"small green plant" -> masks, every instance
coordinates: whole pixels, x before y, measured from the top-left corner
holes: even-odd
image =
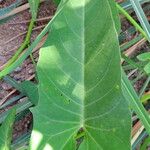
[[[0,74],[0,78],[5,78],[24,95],[28,96],[33,105],[30,109],[33,115],[33,127],[29,145],[29,149],[34,150],[96,150],[131,150],[131,110],[134,111],[142,122],[148,134],[150,134],[150,121],[149,116],[142,104],[139,97],[121,67],[120,63],[121,59],[118,35],[121,31],[120,27],[119,12],[127,17],[127,18],[143,36],[147,40],[149,40],[149,36],[147,28],[143,28],[119,5],[112,0],[55,0],[56,4],[59,4],[56,13],[52,19],[37,37],[34,42],[30,44],[30,38],[33,27],[37,17],[39,0],[28,0],[30,5],[32,17],[25,40],[14,56],[7,62]],[[37,66],[38,81],[37,85],[27,81],[17,85],[17,83],[10,78],[5,76],[11,72],[23,62],[31,54],[33,49],[48,32],[47,40],[40,50],[39,60]],[[0,135],[0,139],[12,135],[12,125],[14,118],[15,111],[13,110],[2,125],[0,129],[0,134],[5,127],[5,132]],[[0,149],[10,149],[10,137],[6,143],[0,140]],[[138,59],[142,61],[149,60],[148,54],[138,55]],[[122,55],[129,63],[138,68],[138,65],[129,59]],[[131,1],[134,7],[138,6],[139,2],[135,0]],[[149,65],[143,69],[149,74]],[[139,16],[142,21],[144,16]]]

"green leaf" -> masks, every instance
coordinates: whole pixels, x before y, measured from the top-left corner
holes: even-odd
[[[117,8],[116,4],[114,0],[109,0],[110,5],[112,13],[112,17],[113,17],[116,29],[119,34],[121,30],[121,25],[119,16],[119,12]]]
[[[38,8],[40,0],[28,0],[28,1],[30,5],[30,9],[32,14],[32,19],[35,20],[36,20],[37,15],[38,11]]]
[[[150,74],[150,62],[144,67],[144,71],[148,74]]]
[[[16,110],[14,109],[12,109],[9,113],[8,115],[1,126],[0,127],[0,150],[10,150],[10,148],[12,137],[12,133],[13,125],[15,118]]]
[[[53,0],[56,5],[58,5],[59,4],[61,0]]]
[[[150,137],[146,137],[146,139],[144,139],[143,143],[140,148],[140,150],[147,150],[150,145]]]
[[[147,53],[143,53],[137,56],[137,58],[141,61],[150,61],[150,52],[145,52]],[[146,64],[144,68],[144,71],[148,74],[150,74],[150,62]]]
[[[24,95],[25,95],[29,98],[29,102],[30,100],[32,104],[37,105],[39,97],[38,94],[38,89],[36,84],[30,81],[25,81],[21,83],[19,83],[12,78],[8,76],[6,76],[5,75],[4,80],[12,86],[14,87]]]
[[[145,93],[147,94],[142,95],[141,100],[142,103],[144,103],[148,101],[149,99],[150,101],[150,93]]]
[[[40,52],[40,56],[37,69],[39,82],[39,101],[37,106],[31,109],[33,113],[34,119],[33,131],[31,138],[30,149],[34,150],[41,149],[66,150],[74,150],[75,137],[78,131],[82,128],[85,133],[84,140],[80,149],[107,150],[113,149],[114,150],[131,150],[130,139],[130,133],[131,127],[130,112],[126,101],[121,93],[121,79],[119,47],[117,33],[113,19],[112,8],[110,0],[90,0],[86,1],[76,0],[69,0],[68,2],[59,14],[55,19],[51,26],[51,31],[46,42]]]
[[[16,80],[9,76],[5,76],[3,79],[5,82],[9,84],[15,88],[19,91],[23,93],[23,90],[21,86],[21,83],[18,83]]]
[[[137,56],[137,58],[141,61],[145,61],[150,60],[150,52],[147,52],[143,53]]]
[[[32,82],[28,81],[25,81],[20,84],[20,85],[22,89],[24,95],[25,94],[29,99],[30,102],[31,100],[32,104],[37,105],[39,97],[38,94],[38,90],[37,85]]]

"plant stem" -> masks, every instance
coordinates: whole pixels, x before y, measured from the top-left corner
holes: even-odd
[[[15,62],[18,57],[22,52],[28,45],[30,43],[30,39],[33,27],[34,27],[34,21],[32,18],[28,29],[28,31],[26,37],[24,41],[16,52],[14,56],[9,60],[8,61],[4,66],[4,69],[11,65],[14,61]]]
[[[116,5],[119,11],[132,23],[130,24],[133,24],[140,33],[144,36],[146,40],[148,40],[148,36],[147,35],[140,25],[131,17],[127,11],[123,9],[120,5],[116,3]]]
[[[30,54],[30,57],[33,64],[36,69],[36,63],[34,59],[32,54]]]

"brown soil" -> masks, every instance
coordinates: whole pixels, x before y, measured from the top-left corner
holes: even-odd
[[[16,15],[5,23],[1,25],[0,26],[0,67],[4,64],[12,57],[23,41],[25,37],[26,33],[21,36],[17,36],[27,31],[28,27],[28,23],[20,23],[31,19],[31,15],[28,9]],[[35,73],[35,69],[33,64],[30,58],[27,58],[21,66],[16,69],[12,74],[11,72],[11,77],[12,77],[19,82],[23,81],[27,79]],[[31,129],[32,116],[31,113],[25,116],[20,120],[15,122],[14,126],[13,137],[14,140]],[[38,18],[43,18],[51,16],[53,16],[56,9],[56,7],[50,1],[46,1],[41,4],[39,9]],[[13,87],[8,84],[2,80],[0,80],[0,101],[6,96],[13,90]],[[16,1],[14,0],[2,0],[4,1],[0,1],[0,8],[4,8]],[[32,32],[31,42],[36,38],[43,28],[42,28],[38,30]],[[47,24],[49,20],[44,20],[46,21],[40,21],[36,23],[35,27],[39,27]],[[37,61],[38,55],[38,51],[33,54],[33,56],[36,62]],[[19,93],[17,92],[11,96],[17,95]],[[5,111],[9,108],[7,108],[1,111],[0,111],[1,112]],[[28,1],[24,0],[24,3]]]
[[[19,14],[14,17],[9,21],[6,23],[2,25],[0,25],[0,66],[1,66],[5,63],[13,56],[15,52],[19,47],[23,41],[26,34],[25,34],[21,36],[17,36],[26,31],[27,31],[28,25],[29,24],[21,23],[18,24],[18,22],[23,22],[27,20],[30,20],[31,16],[28,10]],[[35,71],[34,65],[32,63],[30,58],[28,58],[25,62],[12,73],[11,76],[18,81],[24,81],[24,80],[29,78]],[[45,2],[41,4],[39,13],[38,18],[43,18],[48,16],[52,16],[54,13],[55,9],[54,5],[51,4],[53,3]],[[4,82],[2,81],[0,81],[0,99],[1,99],[10,92],[11,89],[12,91],[12,87]],[[31,40],[32,42],[40,32],[42,29],[43,28],[33,32]],[[36,24],[36,28],[38,26],[46,25],[47,21],[43,22],[39,22]],[[38,54],[39,53],[34,53],[33,56],[36,60]],[[17,37],[14,39],[12,38]]]
[[[17,0],[0,0],[0,8],[3,8],[8,6],[16,1]]]

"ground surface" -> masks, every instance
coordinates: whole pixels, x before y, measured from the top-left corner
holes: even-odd
[[[0,26],[0,67],[4,64],[12,57],[23,41],[26,34],[27,29],[29,23],[24,23],[25,21],[29,21],[31,17],[29,10],[26,10],[16,15],[8,21]],[[30,58],[29,57],[26,61],[11,74],[12,77],[19,82],[29,79],[35,72],[35,69],[33,64]],[[16,121],[15,126],[14,124],[13,138],[15,139],[24,133],[28,131],[31,127],[32,116],[30,112],[28,114],[24,116],[24,118],[19,121]],[[55,11],[55,6],[49,1],[47,1],[42,3],[39,9],[38,19],[53,16],[53,15]],[[0,79],[0,100],[3,100],[9,93],[13,91],[13,87],[8,84],[4,81]],[[34,28],[40,27],[37,30],[33,31],[31,41],[32,42],[40,32],[47,23],[50,19],[43,21],[39,21]],[[16,1],[14,0],[4,0],[1,2],[0,0],[0,8],[3,8],[11,4]],[[38,51],[33,54],[33,56],[36,62],[38,58]],[[16,92],[9,97],[9,98],[14,97],[12,96],[19,94]],[[8,109],[7,107],[6,109],[0,110],[0,112],[2,112]],[[25,0],[23,1],[26,2]]]

